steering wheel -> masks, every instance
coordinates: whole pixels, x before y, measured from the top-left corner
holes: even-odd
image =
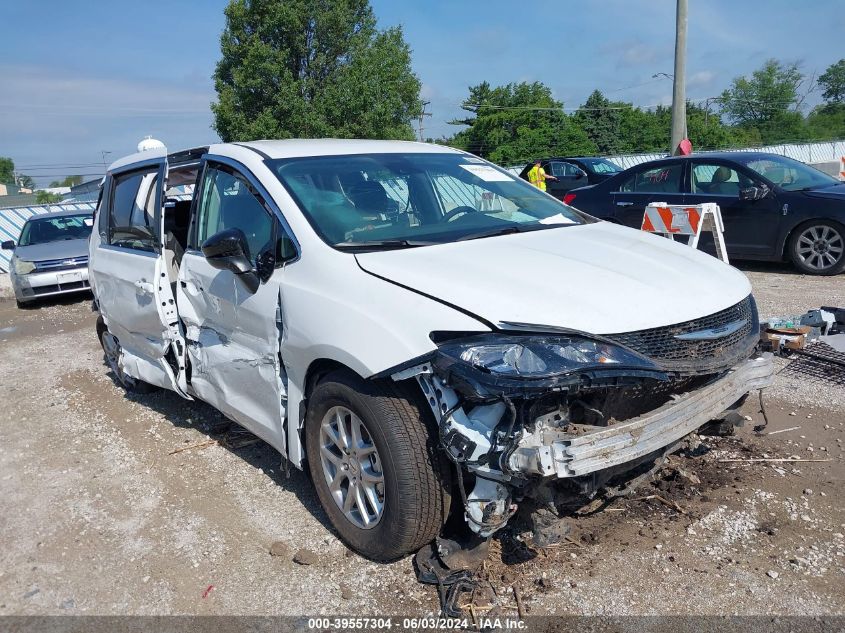
[[[459,215],[471,213],[487,213],[489,212],[500,213],[502,210],[490,211],[480,211],[473,207],[467,205],[463,205],[455,208],[446,213],[442,218],[441,221],[446,222],[450,222]]]

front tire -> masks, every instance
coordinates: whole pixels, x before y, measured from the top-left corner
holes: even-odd
[[[437,536],[446,520],[450,508],[449,481],[449,466],[438,446],[436,429],[431,415],[416,405],[416,393],[410,388],[386,381],[366,381],[349,371],[335,371],[318,383],[311,394],[305,422],[306,450],[309,470],[322,506],[340,537],[348,546],[367,558],[378,561],[390,561],[414,552]]]
[[[841,273],[845,268],[845,227],[837,222],[828,220],[812,220],[797,227],[790,238],[788,251],[791,261],[802,273],[816,275],[833,275]]]

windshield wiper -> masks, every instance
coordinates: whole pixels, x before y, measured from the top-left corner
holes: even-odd
[[[463,241],[510,234],[540,230],[548,228],[553,228],[560,225],[546,225],[512,225],[466,234],[456,239],[455,241]]]
[[[349,241],[338,243],[334,245],[337,248],[346,250],[363,249],[367,250],[382,249],[405,248],[427,246],[437,244],[440,242],[403,239],[386,239],[384,240]]]

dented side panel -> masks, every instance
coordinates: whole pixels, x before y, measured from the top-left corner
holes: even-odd
[[[128,375],[151,384],[177,391],[181,395],[186,396],[166,358],[173,342],[178,342],[180,338],[175,302],[170,285],[162,266],[163,257],[157,252],[107,245],[105,227],[100,214],[109,212],[111,193],[107,191],[97,216],[97,230],[92,233],[89,248],[89,274],[100,311],[111,333],[118,339],[123,350],[123,366]],[[135,205],[142,206],[152,192],[156,197],[156,219],[161,222],[162,185],[167,174],[167,162],[165,158],[151,161],[145,165],[147,170],[136,194]],[[105,185],[110,186],[110,178]]]
[[[178,294],[179,312],[185,327],[187,354],[191,366],[190,385],[192,392],[282,451],[286,450],[282,429],[286,406],[286,372],[281,362],[280,345],[283,329],[278,277],[283,273],[279,270],[253,294],[230,271],[213,269],[201,255],[189,252],[184,255],[179,274]]]

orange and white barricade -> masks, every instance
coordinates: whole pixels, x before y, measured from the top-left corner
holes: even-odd
[[[724,262],[729,263],[723,236],[724,227],[719,206],[715,203],[704,203],[696,206],[672,205],[661,202],[653,202],[646,207],[641,228],[646,231],[663,235],[674,240],[675,236],[689,236],[688,245],[697,249],[702,231],[710,231],[713,235],[717,256]]]

